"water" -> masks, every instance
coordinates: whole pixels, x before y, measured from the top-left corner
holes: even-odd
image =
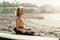
[[[41,25],[40,24],[44,25],[55,26],[60,27],[60,13],[55,13],[47,14],[43,13],[43,14],[38,13],[34,13],[30,14],[32,13],[28,14],[30,13],[26,14],[25,13],[24,17],[30,17],[28,20],[28,18],[24,20],[29,21],[30,21],[31,24],[31,22],[35,24]],[[32,17],[40,17],[41,16],[45,18],[41,20],[39,19],[35,19]],[[8,15],[14,15],[12,14],[4,14],[5,16]],[[15,16],[16,16],[16,15],[15,14]],[[33,25],[34,24],[32,24],[32,25]]]
[[[58,13],[54,14],[49,14],[44,18],[51,20],[60,20],[60,14]]]
[[[32,13],[32,14],[30,13],[30,14],[28,13],[28,14],[24,14],[24,21],[26,26],[24,27],[31,28],[32,30],[35,31],[36,33],[38,33],[38,34],[44,34],[42,36],[45,36],[46,35],[46,36],[52,36],[50,34],[48,34],[49,32],[53,31],[53,33],[55,33],[55,34],[52,34],[53,36],[56,36],[55,34],[59,35],[57,37],[60,37],[60,14],[59,13],[51,13],[51,14],[47,14],[47,13]],[[5,15],[5,14],[2,14],[2,16],[0,15],[0,20],[1,20],[0,22],[3,21],[3,23],[7,24],[7,25],[4,25],[4,27],[7,27],[7,28],[10,26],[6,26],[10,24],[11,28],[12,29],[14,25],[16,24],[14,23],[15,22],[15,19],[14,18],[16,18],[16,15],[8,14]],[[35,17],[43,17],[44,19],[39,19]],[[5,22],[8,22],[11,21],[11,23],[5,23]],[[3,20],[1,20],[2,18],[7,18]],[[9,20],[7,21],[7,19]],[[1,26],[3,26],[3,24]],[[11,15],[12,15],[12,16]],[[27,18],[28,17],[28,18]],[[36,19],[35,18],[36,18]],[[13,21],[14,21],[14,22]],[[8,29],[9,30],[9,29]],[[13,31],[13,30],[12,30]],[[42,31],[42,32],[41,32]]]
[[[53,26],[60,27],[60,14],[58,13],[54,14],[51,14],[45,15],[45,21],[44,19],[42,23],[46,23],[48,25]]]
[[[43,25],[53,26],[57,27],[55,26],[60,27],[60,14],[58,13],[54,13],[56,14],[53,13],[49,14],[34,14],[36,15],[32,14],[33,16],[34,17],[41,16],[45,18],[41,20],[39,19],[30,19],[26,20],[29,21],[35,24],[39,24],[38,25],[42,24]],[[30,14],[30,16],[31,16],[31,15]],[[33,24],[32,23],[32,25],[33,25]]]
[[[50,14],[45,17],[45,22],[46,20],[45,24],[46,23],[53,26],[53,25],[59,27],[60,25],[60,14],[58,13],[56,14]]]

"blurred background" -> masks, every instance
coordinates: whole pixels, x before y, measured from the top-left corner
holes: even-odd
[[[25,23],[25,27],[27,28],[31,28],[36,34],[34,35],[39,36],[52,37],[60,37],[60,0],[0,0],[0,32],[7,33],[15,34],[15,32],[13,30],[14,27],[16,27],[16,21],[15,23],[16,19],[16,10],[19,6],[23,6],[24,8],[24,18],[23,16]]]
[[[19,6],[23,6],[25,10],[25,14],[26,13],[30,12],[29,13],[33,12],[37,13],[35,12],[42,13],[53,13],[60,12],[59,8],[60,10],[60,4],[59,3],[60,1],[58,0],[52,0],[54,1],[50,0],[46,0],[40,1],[42,0],[36,0],[38,1],[34,0],[33,1],[31,0],[32,1],[26,0],[20,0],[22,1],[18,0],[9,0],[11,1],[5,0],[1,0],[0,3],[0,13],[3,14],[1,13],[7,13],[5,14],[10,13],[14,13],[16,8]],[[6,11],[7,11],[8,12],[6,12]]]

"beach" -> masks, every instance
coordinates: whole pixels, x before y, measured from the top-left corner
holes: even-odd
[[[56,14],[52,13],[48,14],[49,13],[25,13],[23,17],[25,25],[24,26],[25,28],[29,28],[33,30],[35,32],[35,36],[49,37],[60,37],[60,14],[58,13],[54,13]],[[0,32],[7,33],[14,34],[16,33],[12,30],[16,27],[16,15],[14,14],[0,14]]]

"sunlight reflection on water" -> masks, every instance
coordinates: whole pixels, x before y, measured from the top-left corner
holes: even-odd
[[[40,23],[44,23],[48,25],[53,26],[53,25],[56,26],[60,26],[60,14],[58,13],[54,14],[49,14],[45,15],[45,20],[44,20]]]
[[[60,20],[60,14],[49,14],[44,18],[51,20]]]
[[[39,24],[36,26],[43,25],[53,26],[57,27],[55,26],[60,27],[60,14],[58,13],[56,14],[48,14],[42,15],[45,19],[42,20],[38,19],[28,19],[29,21],[35,24]]]

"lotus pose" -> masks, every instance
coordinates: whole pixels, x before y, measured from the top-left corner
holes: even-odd
[[[30,29],[28,29],[24,28],[24,22],[22,18],[22,17],[24,14],[24,9],[22,8],[17,8],[17,13],[16,24],[16,28],[14,28],[14,30],[16,33],[17,34],[29,35],[34,35],[34,32]]]

